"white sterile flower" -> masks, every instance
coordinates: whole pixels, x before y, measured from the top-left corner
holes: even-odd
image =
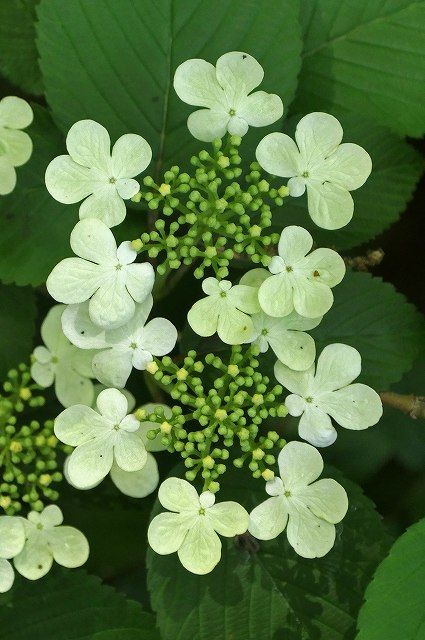
[[[16,173],[15,168],[25,164],[29,159],[32,153],[32,142],[30,136],[21,130],[30,125],[33,119],[33,112],[29,104],[23,99],[13,96],[8,96],[0,100],[0,195],[6,195],[12,192],[16,184]]]
[[[148,431],[158,428],[158,423],[151,422],[143,420],[137,433],[142,440],[147,450],[147,457],[145,465],[138,471],[129,472],[122,470],[115,461],[110,472],[110,477],[118,489],[125,495],[136,498],[142,498],[152,493],[158,485],[159,481],[159,476],[158,467],[155,458],[151,452],[157,452],[164,451],[167,447],[161,443],[162,432],[160,432],[154,440],[147,439],[147,435]],[[173,415],[169,406],[157,403],[149,403],[140,407],[148,414],[153,413],[155,409],[159,407],[163,408],[165,418],[168,419]]]
[[[55,505],[49,505],[40,513],[31,510],[26,519],[21,518],[25,529],[26,540],[24,548],[13,560],[16,570],[27,579],[36,580],[48,573],[54,560],[62,566],[69,568],[79,567],[85,563],[89,554],[89,547],[86,537],[76,528],[68,526],[62,526],[63,516],[59,507]]]
[[[329,114],[317,112],[308,115],[301,119],[296,129],[295,136],[298,146],[288,135],[277,132],[267,135],[257,147],[256,156],[259,163],[269,173],[283,177],[289,177],[288,185],[290,194],[295,197],[301,196],[307,187],[308,207],[310,216],[318,226],[327,229],[337,229],[346,225],[352,218],[354,207],[353,200],[349,192],[362,186],[371,172],[372,164],[369,154],[360,146],[350,143],[341,144],[343,130],[338,120]]]
[[[329,248],[320,248],[309,253],[313,244],[312,236],[304,228],[296,226],[289,226],[283,229],[278,246],[278,256],[273,256],[268,269],[273,275],[265,280],[259,288],[258,296],[261,307],[266,314],[275,317],[281,317],[289,315],[294,309],[300,315],[307,318],[317,318],[324,315],[330,308],[333,302],[333,295],[331,289],[343,279],[345,272],[345,263],[339,254]]]
[[[43,387],[48,387],[55,383],[55,393],[60,403],[67,407],[77,403],[91,405],[94,397],[93,385],[90,379],[94,377],[91,364],[94,352],[79,349],[69,342],[62,330],[61,317],[66,306],[62,305],[55,305],[48,313],[41,326],[41,335],[45,346],[37,346],[32,355],[31,374],[36,383]]]
[[[135,134],[125,134],[118,139],[110,153],[110,136],[103,126],[92,120],[83,120],[74,124],[69,131],[66,140],[66,144],[69,155],[58,156],[47,167],[45,179],[48,191],[58,201],[65,204],[77,203],[84,198],[79,210],[80,219],[91,218],[100,218],[109,228],[119,224],[125,219],[126,209],[123,199],[129,199],[139,191],[139,183],[133,178],[145,170],[151,160],[152,154],[151,148],[144,138]]]
[[[14,580],[14,573],[13,568],[9,560],[18,555],[23,549],[25,542],[25,531],[22,518],[14,516],[0,516],[0,593],[4,593],[12,587]]]
[[[300,556],[307,558],[322,557],[331,550],[335,540],[335,524],[343,520],[348,508],[348,500],[344,488],[333,479],[324,479],[314,482],[323,471],[323,459],[315,448],[305,443],[289,442],[281,451],[278,458],[280,477],[276,477],[266,483],[266,491],[271,497],[255,508],[250,514],[249,533],[261,540],[270,540],[275,538],[286,529],[288,542]]]
[[[109,228],[98,219],[88,219],[77,223],[72,232],[70,240],[71,248],[78,257],[64,259],[54,267],[47,280],[47,288],[51,296],[58,301],[68,304],[78,304],[90,299],[89,312],[91,320],[100,327],[107,329],[114,329],[128,322],[135,313],[135,302],[143,302],[151,292],[154,282],[154,269],[149,263],[133,264],[138,252],[131,248],[131,242],[122,242],[117,250],[116,240]]]
[[[160,555],[164,555],[176,552],[182,564],[188,571],[200,575],[208,573],[217,565],[221,557],[221,542],[217,534],[229,537],[242,534],[247,531],[249,518],[245,509],[238,503],[231,501],[215,504],[215,495],[207,490],[199,495],[192,485],[185,480],[173,477],[165,480],[161,485],[158,492],[158,498],[162,506],[174,513],[162,513],[155,517],[150,524],[148,531],[148,541],[153,550]]]
[[[114,461],[123,471],[139,471],[146,463],[147,455],[145,445],[137,433],[141,423],[132,415],[127,415],[128,405],[126,397],[119,391],[115,389],[106,389],[100,393],[97,399],[97,406],[99,413],[89,407],[81,405],[75,405],[64,410],[55,420],[54,430],[57,438],[66,444],[75,447],[69,459],[67,467],[67,473],[73,485],[81,490],[91,488],[100,482],[110,471]]]
[[[382,405],[379,395],[368,386],[360,383],[350,384],[361,373],[361,357],[358,351],[351,346],[336,343],[326,346],[317,360],[316,372],[313,364],[307,371],[293,371],[280,362],[275,364],[275,375],[278,381],[292,393],[284,400],[289,412],[293,416],[301,416],[298,428],[299,436],[316,446],[328,446],[336,440],[337,433],[331,422],[331,417],[342,427],[353,430],[365,429],[377,423],[382,415]]]
[[[133,317],[128,323],[117,329],[106,331],[102,330],[91,322],[89,314],[89,306],[87,302],[80,305],[70,305],[64,313],[62,321],[64,332],[72,343],[84,349],[96,348],[103,349],[94,356],[92,364],[94,374],[100,382],[108,386],[121,388],[125,386],[133,367],[139,370],[144,370],[149,362],[153,361],[153,356],[162,356],[167,354],[174,348],[177,338],[177,330],[169,320],[162,318],[155,318],[146,324],[147,318],[153,306],[153,297],[149,295],[144,302],[137,306]]]
[[[212,336],[216,331],[222,341],[231,345],[242,344],[248,341],[254,332],[252,320],[247,314],[260,312],[260,306],[258,302],[257,289],[246,285],[232,285],[231,281],[225,280],[218,281],[216,278],[210,277],[203,280],[202,289],[208,296],[196,302],[188,312],[188,322],[194,332],[203,337]]]
[[[209,142],[216,138],[222,138],[227,130],[231,135],[245,136],[249,126],[259,127],[270,125],[283,115],[283,105],[279,96],[261,91],[251,93],[263,80],[264,72],[260,64],[249,54],[241,52],[230,52],[223,55],[217,60],[216,67],[202,59],[187,60],[177,68],[174,78],[174,88],[180,99],[188,104],[204,107],[190,115],[187,122],[189,130],[194,137],[202,141]]]
[[[305,318],[299,315],[295,311],[282,318],[273,318],[267,315],[263,311],[252,316],[255,332],[250,341],[259,345],[261,354],[266,352],[270,346],[278,359],[292,369],[299,370],[305,370],[314,363],[316,351],[313,338],[303,331],[312,329],[318,325],[322,318]]]

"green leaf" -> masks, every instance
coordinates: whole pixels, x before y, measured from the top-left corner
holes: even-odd
[[[424,26],[425,16],[425,2],[408,0],[387,0],[383,2],[371,2],[367,0],[310,0],[303,3],[300,15],[305,35],[303,62],[298,91],[294,105],[298,111],[321,110],[328,111],[335,107],[359,112],[367,117],[371,117],[402,135],[421,136],[425,130],[425,104],[422,93],[425,70]]]
[[[334,289],[335,302],[329,313],[325,315],[320,325],[311,332],[316,341],[318,351],[328,344],[340,342],[351,345],[359,351],[362,357],[362,372],[359,380],[381,391],[388,389],[389,385],[400,380],[403,374],[411,368],[414,361],[425,346],[425,319],[392,285],[365,273],[347,272],[343,282]]]
[[[221,561],[213,571],[205,576],[196,576],[183,569],[175,554],[163,556],[148,552],[148,585],[151,592],[152,607],[157,613],[159,626],[163,640],[182,640],[189,637],[200,640],[264,638],[284,638],[288,640],[343,640],[352,636],[363,592],[377,564],[387,551],[389,540],[382,523],[372,504],[354,484],[340,478],[340,474],[335,472],[338,481],[345,485],[350,501],[349,511],[342,524],[338,525],[336,544],[329,554],[321,559],[307,560],[296,555],[287,542],[285,533],[270,542],[259,542],[247,534],[227,541],[223,538],[223,552]],[[218,500],[237,500],[249,510],[267,498],[263,482],[247,477],[246,472],[232,469],[228,471]],[[157,501],[153,515],[162,510]]]
[[[28,163],[18,170],[18,185],[10,195],[2,197],[0,201],[0,218],[2,230],[0,237],[0,279],[7,283],[14,282],[19,285],[38,285],[44,282],[55,264],[72,253],[69,244],[69,234],[78,220],[77,206],[73,205],[63,207],[52,198],[45,187],[44,176],[47,165],[55,156],[63,153],[64,147],[62,137],[45,110],[33,104],[35,119],[28,131],[34,144],[34,152]]]
[[[387,556],[379,566],[372,581],[366,591],[365,597],[366,601],[359,614],[358,624],[359,632],[355,640],[401,640],[419,640],[425,636],[425,518],[409,528],[395,543]]]
[[[87,640],[160,640],[155,625],[155,619],[153,615],[142,610],[139,604],[124,597],[109,587],[103,586],[97,577],[87,575],[83,570],[70,571],[56,568],[39,581],[30,582],[17,575],[13,589],[0,597],[0,612],[2,623],[0,630],[0,638],[6,640]]]
[[[280,94],[287,106],[294,95],[300,63],[301,43],[297,1],[283,3],[279,0],[247,0],[243,6],[229,0],[213,3],[208,0],[160,0],[152,4],[138,0],[120,0],[119,7],[115,0],[77,0],[65,3],[61,0],[42,0],[38,9],[38,46],[47,99],[52,109],[55,120],[64,132],[78,119],[91,118],[102,123],[114,138],[131,131],[143,135],[153,148],[157,173],[163,163],[186,161],[201,145],[192,139],[186,127],[186,118],[194,109],[178,100],[172,85],[174,70],[187,58],[203,58],[213,63],[225,52],[236,50],[247,51],[259,60],[265,70],[265,79],[260,89]],[[268,130],[261,129],[261,136]]]
[[[38,56],[35,41],[35,30],[34,26],[35,16],[35,7],[39,0],[0,0],[0,72],[7,80],[29,93],[35,95],[40,95],[43,91],[42,87],[41,74],[38,64]]]
[[[356,143],[365,148],[371,156],[373,164],[372,172],[365,185],[351,193],[354,201],[354,215],[349,224],[341,229],[330,232],[319,228],[313,222],[308,214],[306,197],[298,198],[287,198],[281,216],[277,211],[274,217],[275,224],[280,221],[282,225],[299,224],[309,229],[318,245],[331,246],[339,250],[350,248],[366,242],[381,233],[398,219],[411,197],[424,168],[424,160],[410,145],[386,128],[378,126],[365,118],[359,113],[343,114],[334,112],[344,127],[344,142]]]
[[[34,292],[29,288],[18,288],[14,286],[8,286],[0,285],[0,333],[1,337],[0,348],[0,380],[4,379],[8,371],[22,362],[27,362],[32,348],[33,339],[35,332],[36,305]]]

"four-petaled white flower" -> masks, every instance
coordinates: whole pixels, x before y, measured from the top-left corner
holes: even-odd
[[[25,531],[22,518],[10,516],[0,516],[0,593],[4,593],[12,587],[14,580],[14,573],[13,568],[9,560],[18,555],[22,550],[25,544]]]
[[[127,415],[128,403],[126,397],[116,389],[106,389],[100,393],[97,399],[98,412],[84,405],[75,405],[64,410],[55,420],[54,431],[57,438],[66,444],[75,447],[68,461],[67,472],[72,484],[79,489],[89,489],[99,483],[110,471],[114,462],[123,470],[132,472],[142,469],[146,463],[147,457],[146,449],[142,439],[138,434],[140,423],[133,415]]]
[[[84,200],[79,209],[80,219],[91,218],[100,218],[109,228],[119,224],[125,219],[126,209],[123,199],[131,199],[140,189],[139,183],[133,178],[145,170],[151,160],[152,154],[151,148],[144,138],[135,134],[125,134],[118,139],[110,153],[110,136],[103,126],[92,120],[82,120],[73,125],[67,135],[66,144],[69,155],[63,155],[56,158],[48,165],[45,176],[46,186],[50,194],[61,203],[70,204]]]
[[[269,173],[282,177],[289,177],[288,185],[290,194],[295,197],[301,196],[307,187],[308,207],[310,216],[318,226],[327,229],[337,229],[346,225],[352,218],[354,207],[353,200],[349,192],[362,186],[371,172],[372,164],[369,154],[360,146],[350,143],[341,144],[343,130],[337,118],[325,113],[314,112],[301,119],[296,129],[295,136],[298,146],[288,135],[277,132],[267,135],[259,144],[256,151],[256,156],[259,163]]]
[[[320,248],[309,253],[313,244],[313,240],[309,232],[299,226],[289,226],[283,229],[278,246],[278,256],[273,256],[268,269],[273,275],[265,280],[261,285],[258,292],[258,297],[261,307],[266,314],[273,317],[281,317],[289,315],[294,309],[300,315],[307,318],[317,318],[324,315],[330,308],[333,302],[333,295],[331,289],[343,279],[345,272],[345,263],[339,254],[329,248]]]
[[[139,370],[144,370],[149,362],[153,361],[153,356],[162,356],[167,354],[174,348],[177,338],[177,330],[169,320],[162,318],[155,318],[146,324],[147,318],[153,306],[153,300],[150,294],[144,302],[136,306],[135,314],[129,322],[120,328],[108,331],[104,331],[92,323],[89,314],[89,306],[87,302],[80,305],[70,305],[63,314],[62,323],[64,332],[71,342],[82,349],[103,349],[94,355],[92,365],[94,374],[100,382],[108,386],[122,388],[126,383],[133,367]]]
[[[263,80],[264,72],[260,64],[251,55],[241,52],[230,52],[223,55],[217,60],[216,67],[202,59],[187,60],[177,68],[174,78],[174,88],[180,99],[188,104],[205,108],[190,114],[187,124],[190,132],[197,139],[207,142],[223,137],[227,130],[231,135],[245,136],[249,126],[259,127],[270,125],[283,115],[283,105],[279,96],[261,91],[252,92]]]
[[[91,406],[94,396],[93,384],[90,379],[94,377],[91,364],[94,351],[84,351],[71,344],[62,331],[61,317],[66,306],[62,305],[55,305],[48,313],[41,326],[41,335],[45,346],[36,347],[32,356],[33,362],[31,368],[31,374],[36,383],[43,387],[48,387],[55,383],[55,392],[58,399],[65,408],[77,403]]]
[[[211,336],[216,332],[224,343],[233,345],[246,343],[253,334],[254,330],[251,318],[247,314],[260,312],[260,306],[258,302],[257,289],[246,285],[233,285],[229,280],[218,281],[216,278],[210,277],[203,280],[202,289],[208,296],[196,302],[188,312],[188,322],[194,332],[203,337]]]
[[[154,440],[147,439],[147,435],[148,431],[158,428],[158,423],[151,422],[143,420],[137,433],[146,447],[147,457],[145,465],[138,471],[129,472],[123,470],[114,462],[110,472],[110,476],[113,482],[122,493],[133,498],[142,498],[152,493],[158,485],[159,481],[159,476],[158,467],[155,458],[151,453],[163,451],[167,448],[161,441],[162,433],[160,432]],[[153,413],[156,408],[161,407],[164,411],[165,419],[169,419],[173,415],[169,406],[157,403],[149,403],[140,407],[148,414]]]
[[[26,519],[20,518],[25,530],[25,545],[20,553],[14,557],[13,562],[16,570],[27,579],[36,580],[47,574],[51,567],[54,560],[62,566],[69,568],[79,567],[85,563],[89,554],[89,547],[86,537],[76,528],[68,526],[62,526],[63,516],[59,507],[55,505],[49,505],[40,513],[31,510]]]
[[[266,491],[271,497],[255,508],[250,514],[249,533],[261,540],[270,540],[275,538],[286,529],[288,542],[300,556],[307,558],[321,557],[329,552],[335,541],[335,524],[342,520],[348,510],[348,501],[346,493],[342,486],[333,479],[324,479],[314,482],[323,471],[323,459],[315,448],[305,443],[290,442],[281,451],[278,458],[280,477],[276,477],[266,483]]]
[[[110,229],[101,221],[93,218],[81,221],[74,227],[70,239],[71,248],[78,257],[65,259],[55,266],[47,280],[47,288],[51,296],[58,301],[68,304],[82,303],[89,299],[89,314],[93,322],[103,328],[112,329],[121,326],[130,320],[135,311],[135,302],[143,302],[151,292],[154,282],[154,271],[152,265],[145,263],[132,264],[137,257],[137,253],[131,246],[131,242],[124,242],[117,248],[115,239]]]
[[[278,361],[275,366],[275,375],[278,381],[292,393],[284,400],[289,412],[292,416],[301,416],[298,428],[299,436],[316,446],[329,446],[336,440],[337,433],[331,422],[331,417],[342,427],[353,430],[365,429],[377,423],[382,415],[382,405],[379,395],[368,386],[360,383],[350,384],[361,373],[361,357],[358,351],[351,346],[337,343],[324,348],[317,362],[316,372],[313,364],[307,371],[293,371]]]
[[[161,485],[158,492],[158,498],[162,506],[174,513],[162,513],[155,517],[150,524],[148,531],[149,544],[156,553],[164,555],[176,552],[182,564],[188,571],[200,575],[208,573],[216,566],[221,557],[221,542],[217,534],[229,537],[242,534],[247,531],[249,518],[245,509],[238,503],[231,501],[215,504],[215,495],[207,490],[199,495],[192,485],[185,480],[173,477],[165,480]]]
[[[252,316],[255,332],[250,341],[259,345],[261,354],[266,352],[270,346],[278,359],[292,369],[297,370],[304,370],[310,367],[315,359],[316,350],[313,338],[305,332],[317,326],[323,318],[305,318],[299,315],[294,311],[285,317],[279,318],[270,317],[262,311]]]
[[[13,96],[8,96],[0,100],[0,195],[6,195],[12,192],[16,184],[16,174],[15,167],[21,166],[27,162],[31,155],[33,146],[30,135],[20,130],[30,125],[33,119],[33,112],[29,104],[23,99]]]

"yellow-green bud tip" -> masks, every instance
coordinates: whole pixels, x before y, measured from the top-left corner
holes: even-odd
[[[21,443],[17,441],[12,441],[9,446],[9,450],[13,453],[19,453],[21,452],[23,448]]]
[[[217,161],[217,164],[223,169],[227,168],[230,164],[230,160],[229,158],[225,156],[221,156]]]
[[[252,398],[252,400],[253,404],[257,406],[263,404],[264,402],[264,398],[262,394],[254,394]]]
[[[138,238],[132,241],[131,242],[131,246],[135,251],[139,251],[142,249],[143,245],[142,239]]]
[[[211,259],[217,255],[217,250],[215,247],[209,246],[207,248],[206,246],[205,253],[206,257]]]
[[[144,420],[145,419],[147,414],[146,413],[145,409],[141,407],[139,407],[134,413],[135,418],[140,421]]]
[[[287,197],[289,194],[289,188],[286,186],[282,185],[278,190],[278,193],[280,197]]]
[[[265,453],[264,451],[258,448],[254,450],[253,449],[252,456],[253,460],[260,460],[264,457]]]
[[[168,434],[166,435],[170,434],[170,433],[172,429],[172,425],[166,421],[164,421],[160,426],[161,433]]]
[[[2,496],[4,495],[0,496],[0,507],[6,510],[11,504],[11,500],[10,496]]]
[[[157,364],[153,361],[151,362],[149,362],[146,367],[146,371],[149,373],[154,374],[158,371],[159,368]]]
[[[208,469],[212,469],[214,466],[214,459],[212,458],[213,457],[209,455],[202,459],[203,466]]]
[[[138,192],[131,198],[131,202],[132,201],[136,203],[139,203],[141,200],[142,194],[139,192]]]
[[[42,486],[48,486],[51,482],[52,480],[52,476],[49,474],[43,474],[39,477],[39,481]]]
[[[159,193],[164,197],[170,194],[171,192],[171,188],[169,184],[163,183],[162,183],[158,189]]]
[[[20,398],[25,401],[30,399],[32,394],[31,395],[31,391],[27,388],[26,389],[25,387],[20,389],[19,394]]]
[[[188,375],[188,371],[184,368],[182,368],[177,371],[176,376],[177,380],[182,381],[186,380],[186,379]]]
[[[259,237],[261,234],[261,229],[258,225],[254,225],[249,229],[249,233],[251,237]]]
[[[226,410],[222,409],[217,409],[214,415],[217,420],[222,421],[226,419],[227,418],[227,414]]]
[[[269,469],[265,469],[261,474],[263,478],[265,481],[269,481],[274,479],[275,475],[273,471]]]
[[[220,487],[220,485],[218,482],[214,481],[213,481],[209,483],[208,487],[208,491],[212,492],[210,493],[215,493],[219,491]]]
[[[229,375],[230,375],[233,377],[237,376],[239,373],[239,369],[237,365],[235,364],[229,364],[228,367],[227,371]]]

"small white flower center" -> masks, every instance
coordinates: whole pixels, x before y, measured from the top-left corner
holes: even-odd
[[[122,269],[122,265],[119,263],[118,262],[115,266],[115,268],[118,272],[119,271]]]
[[[205,511],[206,511],[204,507],[201,507],[198,512],[200,516],[201,515],[203,516],[205,515]]]
[[[309,173],[308,171],[304,171],[302,174],[303,179],[304,178],[308,178],[309,177]]]
[[[236,115],[236,110],[233,108],[231,108],[228,113],[230,113],[228,114],[232,117]]]
[[[220,295],[222,298],[227,297],[227,293],[225,291],[222,291],[221,290]]]
[[[120,428],[119,424],[115,424],[113,428],[114,428],[114,430],[118,431]]]
[[[264,328],[261,333],[261,335],[265,336],[268,335],[269,332],[267,328]]]
[[[137,349],[137,343],[133,342],[130,344],[130,348],[134,350]]]
[[[288,273],[293,271],[293,267],[288,265],[287,267],[286,265],[286,270]]]
[[[109,179],[109,183],[111,184],[115,184],[117,180],[116,179],[115,177],[110,177]]]
[[[288,490],[287,489],[284,493],[285,498],[286,497],[290,497],[291,496],[291,492]]]
[[[310,397],[308,397],[304,400],[308,403],[312,403],[313,402],[313,398],[309,396]]]

